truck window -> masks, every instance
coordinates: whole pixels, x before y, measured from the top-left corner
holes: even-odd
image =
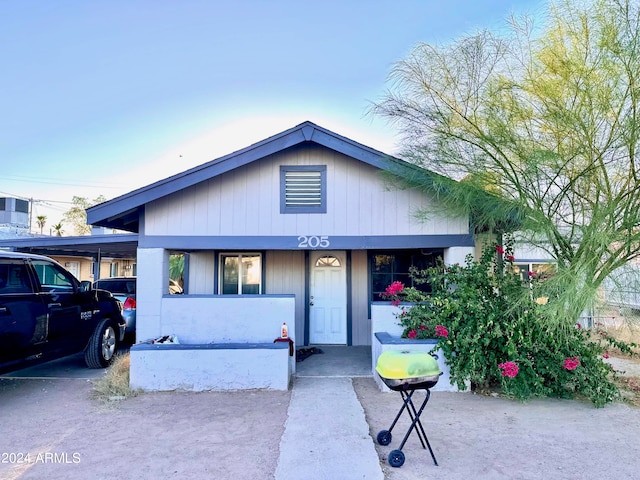
[[[0,263],[0,294],[28,293],[32,293],[31,284],[29,280],[28,271],[24,262],[20,260],[8,260]]]
[[[71,274],[56,264],[41,260],[33,260],[32,262],[40,282],[43,290],[48,291],[73,291],[74,285]]]

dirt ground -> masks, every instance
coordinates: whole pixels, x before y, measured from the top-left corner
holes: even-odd
[[[162,478],[273,479],[278,459],[280,439],[284,431],[290,392],[254,391],[247,392],[163,393],[146,394],[120,401],[105,403],[92,397],[92,382],[79,379],[19,379],[1,378],[0,383],[0,478],[8,480],[54,479],[158,479]],[[524,404],[510,400],[463,393],[434,392],[422,418],[439,465],[435,467],[427,450],[423,450],[414,432],[403,449],[407,462],[400,468],[391,468],[387,462],[387,454],[398,446],[408,427],[406,414],[392,431],[393,439],[389,446],[376,446],[386,478],[392,480],[435,478],[444,479],[535,479],[638,478],[640,474],[640,409],[619,403],[597,410],[587,403],[558,400],[537,400]],[[374,439],[379,430],[387,429],[401,406],[399,393],[380,393],[371,378],[356,378],[352,382],[364,409]]]
[[[536,400],[524,403],[501,398],[463,393],[434,392],[421,418],[439,466],[435,466],[428,451],[423,449],[415,433],[411,434],[403,451],[407,460],[401,468],[393,468],[388,465],[387,458],[390,451],[398,447],[408,428],[409,418],[405,413],[392,432],[393,438],[389,446],[376,446],[387,479],[398,480],[437,478],[441,480],[456,479],[594,479],[598,478],[635,479],[640,478],[640,409],[620,403],[597,409],[589,403],[552,399]],[[389,428],[403,402],[399,393],[380,394],[371,379],[354,379],[354,385],[365,410],[373,439],[380,430]]]
[[[47,380],[2,378],[0,384],[0,480],[78,479],[117,480],[123,479],[214,478],[221,479],[272,478],[278,461],[280,439],[283,431],[291,392],[274,392],[254,391],[246,392],[166,393],[144,394],[118,402],[104,403],[91,396],[92,385],[88,380],[65,379]]]

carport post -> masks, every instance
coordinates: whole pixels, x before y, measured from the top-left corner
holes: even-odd
[[[94,281],[96,281],[100,279],[100,275],[101,255],[101,251],[99,247],[96,254],[94,258],[93,271],[93,277]]]

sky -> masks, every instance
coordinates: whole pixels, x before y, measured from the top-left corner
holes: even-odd
[[[33,230],[36,215],[47,215],[45,232],[63,216],[74,196],[110,199],[232,152],[308,120],[361,143],[393,155],[398,148],[399,136],[387,121],[367,114],[372,102],[380,100],[389,86],[387,79],[393,63],[404,59],[419,42],[444,44],[481,29],[502,29],[509,14],[539,13],[546,3],[542,0],[330,0],[311,2],[284,0],[0,0],[0,196],[34,199]]]

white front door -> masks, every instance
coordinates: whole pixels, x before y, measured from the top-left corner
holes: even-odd
[[[347,345],[347,317],[346,312],[347,300],[346,277],[346,251],[312,251],[310,255],[310,262],[311,276],[309,298],[310,323],[309,332],[309,343],[314,344],[338,344]]]

